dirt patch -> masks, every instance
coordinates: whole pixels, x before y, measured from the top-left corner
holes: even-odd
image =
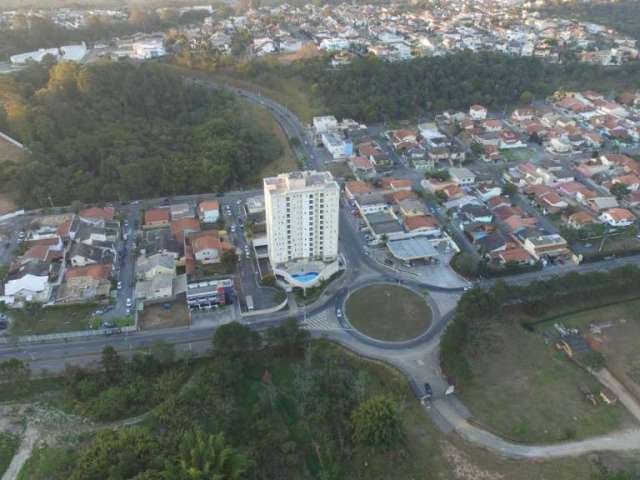
[[[301,49],[296,52],[289,53],[278,55],[276,58],[279,63],[285,65],[292,63],[298,60],[311,59],[322,55],[322,53],[313,42],[309,42],[304,44]]]
[[[139,319],[140,329],[147,330],[188,326],[190,323],[189,313],[185,303],[180,300],[175,300],[169,309],[165,309],[161,304],[149,306],[145,308]]]
[[[451,467],[457,479],[462,480],[500,480],[505,477],[501,474],[489,472],[482,469],[473,463],[457,448],[451,444],[443,440],[442,445],[442,451],[445,458]]]
[[[0,215],[2,215],[15,211],[17,208],[15,203],[11,195],[4,193],[0,193]]]

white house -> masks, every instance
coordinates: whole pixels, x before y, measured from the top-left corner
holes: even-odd
[[[29,273],[16,279],[10,280],[5,283],[4,291],[5,299],[8,304],[18,304],[26,302],[34,302],[43,303],[47,301],[50,295],[50,285],[48,281],[48,275],[37,275]]]
[[[338,122],[335,116],[318,116],[313,118],[313,126],[316,134],[320,134],[332,131],[336,131],[338,128]]]
[[[343,139],[341,135],[336,132],[326,132],[321,135],[321,138],[323,145],[331,155],[334,160],[342,160],[352,156],[353,154],[353,147],[351,142]]]
[[[198,208],[199,216],[202,222],[207,223],[214,223],[218,221],[219,217],[219,202],[214,200],[210,201],[204,201],[199,204]]]
[[[454,181],[457,185],[462,186],[469,186],[474,184],[476,180],[475,174],[468,169],[463,167],[458,168],[450,168],[449,173],[452,181]]]
[[[472,120],[485,120],[487,116],[487,108],[481,105],[475,104],[470,107],[469,112],[469,116],[470,116]]]
[[[629,226],[633,224],[635,220],[635,216],[629,210],[622,208],[611,208],[605,211],[598,217],[602,222],[614,227],[624,227]]]
[[[166,51],[163,38],[157,37],[153,37],[140,41],[134,42],[132,46],[132,57],[138,59],[144,60],[159,57],[166,55]]]

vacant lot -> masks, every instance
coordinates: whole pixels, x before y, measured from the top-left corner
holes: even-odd
[[[528,332],[516,322],[504,319],[487,323],[474,340],[474,349],[466,353],[474,378],[468,385],[461,385],[459,391],[463,400],[480,423],[497,432],[516,441],[539,443],[559,441],[602,434],[631,425],[634,421],[630,415],[621,405],[609,406],[603,405],[593,406],[584,399],[580,387],[596,392],[602,388],[596,379],[576,364],[570,361],[539,334]]]
[[[582,331],[589,332],[590,324],[600,327],[591,334],[592,338],[596,341],[597,348],[604,354],[607,366],[619,381],[623,383],[640,402],[640,300],[626,302],[561,317],[555,321],[570,327],[578,328]]]
[[[505,160],[510,161],[526,161],[531,159],[531,157],[535,155],[535,151],[529,148],[522,148],[518,149],[510,150],[505,150],[501,152]]]
[[[171,304],[171,308],[166,309],[161,305],[156,305],[148,306],[139,317],[140,328],[144,330],[168,328],[186,326],[190,323],[188,310],[183,300],[177,300]]]
[[[34,309],[30,311],[22,310],[13,310],[8,313],[15,319],[10,333],[16,335],[32,335],[58,333],[73,331],[86,330],[89,326],[91,315],[97,307],[94,305],[73,305],[71,306],[59,306]]]
[[[346,314],[352,326],[364,334],[377,339],[387,341],[405,341],[416,337],[427,330],[431,323],[432,313],[424,298],[409,289],[392,285],[382,284],[365,287],[351,294],[346,303]]]

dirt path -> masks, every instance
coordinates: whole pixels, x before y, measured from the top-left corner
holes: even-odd
[[[640,422],[640,404],[621,382],[617,380],[614,376],[608,369],[605,368],[597,372],[592,372],[600,382],[610,390],[618,397],[620,401],[635,418]]]

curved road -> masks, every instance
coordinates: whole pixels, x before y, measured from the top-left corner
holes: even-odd
[[[311,305],[305,312],[311,316],[327,310],[334,311],[344,300],[350,288],[386,281],[403,283],[415,288],[428,288],[436,306],[441,302],[445,309],[434,309],[434,321],[430,329],[417,339],[397,344],[376,341],[357,333],[341,324],[342,329],[330,331],[312,332],[317,336],[330,338],[361,355],[385,361],[395,366],[405,373],[416,396],[421,397],[423,383],[429,381],[436,395],[425,408],[439,427],[446,431],[454,430],[467,440],[503,455],[515,458],[550,458],[606,450],[632,450],[640,448],[640,430],[627,431],[577,442],[538,446],[520,445],[506,441],[469,423],[469,414],[454,396],[445,396],[444,392],[448,385],[439,369],[438,348],[440,337],[451,317],[462,288],[447,288],[418,282],[388,269],[362,254],[356,234],[345,219],[346,212],[341,208],[341,249],[348,266],[342,283],[349,286],[337,290],[334,294]],[[88,337],[72,341],[39,343],[0,347],[0,360],[12,357],[23,359],[33,365],[61,371],[66,363],[76,360],[85,364],[98,359],[104,345],[111,345],[122,352],[149,347],[155,340],[165,340],[175,345],[182,351],[201,353],[208,351],[215,327],[208,328],[174,329],[100,337]],[[301,139],[300,145],[292,147],[299,158],[306,156],[317,170],[324,170],[321,158],[316,154],[303,125],[297,117],[285,107],[256,93],[194,79],[194,83],[210,88],[229,90],[267,109],[278,122],[288,136]],[[248,323],[259,331],[278,324],[288,318],[301,316],[286,311],[251,319]]]

